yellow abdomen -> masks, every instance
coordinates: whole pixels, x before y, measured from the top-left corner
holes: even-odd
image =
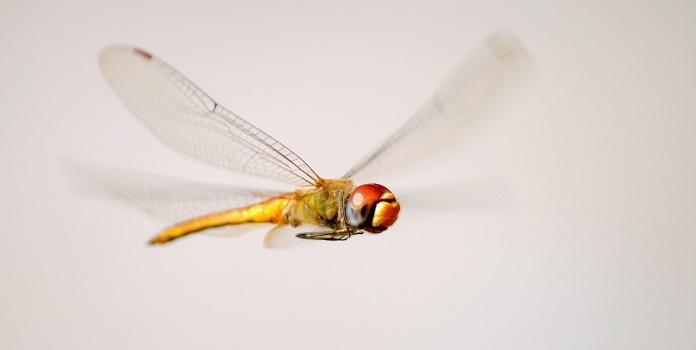
[[[287,224],[287,219],[284,214],[285,209],[293,198],[293,194],[289,194],[266,200],[262,202],[243,207],[210,214],[192,219],[172,226],[162,231],[149,242],[152,244],[163,244],[186,235],[210,228],[228,225],[251,223],[262,223],[283,224]]]

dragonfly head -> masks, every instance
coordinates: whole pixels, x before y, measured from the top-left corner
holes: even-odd
[[[354,189],[348,199],[346,206],[346,218],[349,225],[371,233],[379,233],[385,230],[395,222],[398,216],[400,206],[392,192],[384,186],[372,183],[360,185]]]

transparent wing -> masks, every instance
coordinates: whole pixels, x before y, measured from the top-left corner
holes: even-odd
[[[230,225],[222,226],[218,227],[208,228],[202,231],[202,233],[212,236],[228,237],[232,237],[242,235],[257,229],[268,227],[272,224],[264,223],[245,223],[247,224]]]
[[[319,178],[303,160],[279,142],[238,116],[221,106],[189,80],[163,61],[139,49],[125,46],[118,46],[105,49],[100,56],[100,66],[108,82],[133,113],[137,116],[163,141],[176,149],[219,166],[249,174],[273,179],[299,186],[313,185]]]
[[[278,190],[249,189],[217,184],[210,184],[194,182],[92,163],[69,161],[63,161],[71,173],[71,177],[79,180],[79,185],[90,193],[107,191],[107,195],[113,195],[136,205],[155,215],[174,222],[179,222],[203,215],[256,203],[281,194]],[[234,225],[239,227],[227,226],[219,229],[217,233],[228,232],[223,235],[234,235],[236,231],[248,229],[247,225]]]
[[[263,245],[268,248],[282,248],[287,247],[298,244],[301,240],[295,237],[295,233],[300,232],[299,226],[294,228],[289,225],[277,225],[268,231],[264,237]]]
[[[263,244],[266,248],[276,249],[283,248],[292,248],[307,247],[317,243],[317,241],[296,238],[296,234],[314,229],[319,230],[319,228],[311,225],[302,225],[297,227],[293,227],[289,225],[277,225],[269,230],[264,237]]]
[[[465,131],[476,124],[476,119],[489,104],[496,92],[504,89],[507,85],[526,77],[531,69],[531,59],[517,39],[511,33],[495,33],[487,37],[482,44],[471,53],[437,89],[421,108],[386,140],[351,168],[344,176],[358,183],[373,181],[374,176],[393,171],[417,158],[445,145],[453,139],[462,137]]]

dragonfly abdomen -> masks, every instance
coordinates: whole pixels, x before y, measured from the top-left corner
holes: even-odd
[[[262,202],[250,205],[245,207],[232,209],[202,216],[182,222],[165,229],[152,239],[150,240],[150,244],[163,244],[178,238],[210,228],[218,227],[228,225],[236,225],[250,223],[261,223],[284,224],[288,224],[288,218],[284,213],[286,208],[293,199],[293,195],[291,194],[272,198]]]

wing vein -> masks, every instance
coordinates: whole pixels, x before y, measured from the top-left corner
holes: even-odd
[[[299,186],[314,185],[320,178],[302,159],[284,145],[234,113],[226,109],[180,73],[163,61],[132,47],[119,46],[106,49],[100,57],[101,69],[112,87],[134,114],[145,123],[154,134],[167,144],[178,150],[213,164],[252,175],[270,178]]]

